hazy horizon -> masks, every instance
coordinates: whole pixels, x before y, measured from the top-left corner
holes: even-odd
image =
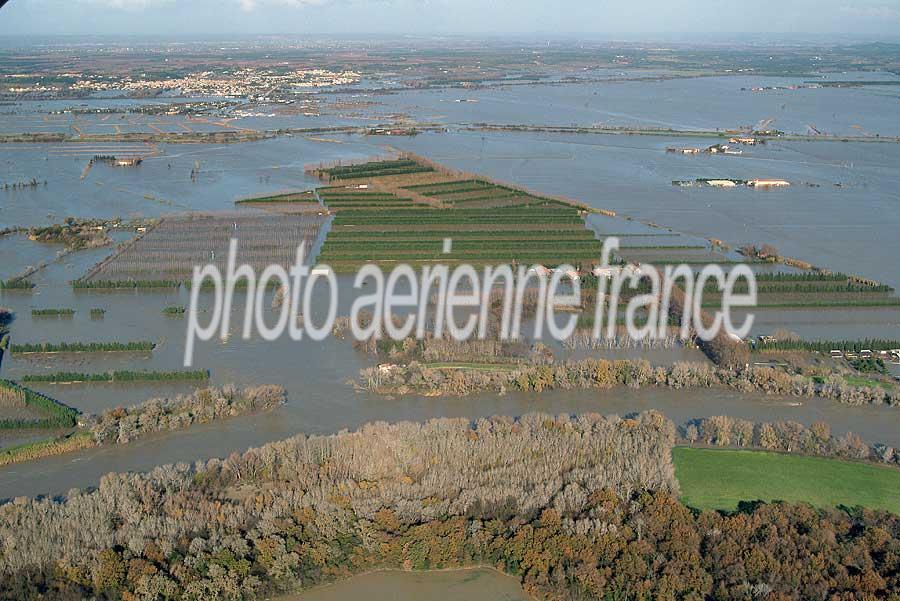
[[[641,39],[685,42],[726,41],[732,36],[743,41],[778,39],[783,41],[900,40],[900,0],[858,2],[847,0],[800,1],[788,4],[767,0],[755,3],[723,3],[712,0],[693,0],[678,5],[660,0],[612,1],[573,0],[560,6],[535,0],[504,0],[488,3],[465,0],[381,0],[365,2],[350,0],[162,0],[13,0],[0,10],[0,36],[50,36],[54,35],[101,36],[148,35],[152,36],[267,35],[349,35],[426,36],[577,37],[613,41],[632,41]]]

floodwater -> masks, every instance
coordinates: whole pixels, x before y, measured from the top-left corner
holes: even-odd
[[[900,134],[900,79],[891,74],[881,74],[881,80],[897,81],[897,85],[850,88],[825,88],[750,92],[751,87],[800,85],[814,79],[750,76],[705,77],[654,81],[612,81],[559,85],[534,85],[468,90],[405,91],[376,98],[387,106],[429,122],[590,126],[594,125],[697,130],[734,129],[771,119],[768,127],[791,133],[806,134],[810,125],[824,133],[838,135],[862,135],[867,132],[894,135]],[[872,79],[869,74],[845,73],[832,75],[815,81]]]
[[[160,144],[156,155],[147,156],[137,167],[115,167],[100,163],[95,164],[82,179],[87,163],[94,154],[115,155],[120,144],[92,145],[85,149],[76,144],[58,145],[41,144],[25,145],[14,144],[0,145],[1,182],[37,179],[48,184],[14,191],[0,190],[0,229],[13,225],[30,226],[58,223],[67,217],[126,218],[145,218],[189,210],[209,211],[234,209],[234,201],[247,196],[290,190],[305,190],[313,187],[317,181],[304,175],[305,165],[340,159],[362,158],[372,154],[372,147],[345,136],[341,143],[329,143],[290,137],[228,145],[190,144]],[[200,170],[194,179],[190,172]]]
[[[627,216],[660,224],[704,238],[717,237],[736,247],[749,243],[774,245],[782,254],[834,269],[900,285],[900,235],[900,173],[894,166],[900,163],[900,143],[772,142],[764,146],[747,148],[742,156],[684,156],[665,152],[666,146],[707,147],[711,140],[643,136],[532,134],[496,132],[460,132],[454,135],[430,134],[396,140],[394,145],[460,169],[527,186],[544,194],[561,195]],[[768,190],[674,187],[671,181],[697,178],[786,179],[794,184],[789,188]]]
[[[137,168],[113,168],[101,163],[85,174],[85,165],[96,150],[72,145],[0,145],[0,182],[36,179],[48,185],[0,193],[0,228],[58,223],[66,217],[151,217],[189,210],[232,210],[237,197],[312,187],[317,183],[304,175],[304,166],[325,161],[357,159],[386,153],[392,147],[413,151],[450,165],[673,228],[651,230],[662,237],[622,239],[627,244],[691,244],[713,236],[734,245],[769,242],[782,252],[820,265],[900,285],[900,172],[900,145],[887,143],[781,142],[745,149],[742,156],[683,156],[665,153],[666,146],[707,146],[710,140],[639,136],[474,132],[451,127],[449,132],[397,138],[329,134],[326,139],[291,137],[234,145],[161,145]],[[598,412],[624,414],[658,408],[678,423],[719,413],[755,420],[827,421],[838,434],[852,429],[866,440],[900,446],[900,412],[890,407],[852,407],[820,399],[787,399],[719,390],[618,390],[470,396],[465,398],[382,397],[353,390],[358,371],[376,361],[353,350],[349,341],[242,340],[239,335],[243,312],[233,311],[229,340],[198,344],[193,368],[210,369],[213,385],[276,383],[288,389],[288,403],[275,411],[159,435],[129,445],[91,450],[0,469],[0,497],[64,493],[71,487],[93,486],[108,471],[144,470],[163,463],[224,455],[300,433],[329,433],[375,420],[419,420],[440,416],[478,417],[497,414]],[[775,117],[772,127],[802,133],[807,121],[822,130],[860,135],[860,130],[897,135],[900,106],[897,87],[741,92],[740,87],[788,83],[783,79],[754,77],[516,87],[471,91],[431,91],[378,95],[374,112],[404,112],[450,124],[489,121],[497,123],[619,124],[703,128],[730,127]],[[0,301],[19,315],[12,327],[13,342],[110,341],[152,340],[159,345],[153,353],[4,357],[2,377],[17,378],[30,373],[182,368],[187,320],[163,316],[163,307],[189,304],[188,291],[73,291],[69,284],[112,251],[108,247],[68,255],[29,278],[38,285],[33,292],[6,292]],[[900,338],[900,309],[758,310],[753,334],[785,328],[815,339]],[[40,390],[88,413],[191,390],[192,383],[149,384],[39,385]],[[54,257],[62,247],[28,242],[22,235],[0,237],[0,276],[5,278]],[[781,177],[795,183],[789,189],[768,191],[674,188],[672,179]],[[696,351],[596,351],[597,356],[644,356],[654,363],[698,359]],[[597,217],[591,223],[598,234],[651,232],[637,221]],[[31,308],[75,308],[71,319],[31,318]],[[290,117],[247,117],[255,127],[290,126]],[[351,299],[342,283],[340,316],[348,313]],[[318,295],[309,317],[320,320],[325,310]],[[103,320],[90,319],[90,308],[106,308]],[[103,154],[115,154],[117,145],[106,145]],[[131,234],[115,233],[117,243]],[[0,128],[8,131],[13,115]]]
[[[275,601],[355,601],[362,598],[372,601],[526,601],[531,598],[521,589],[517,579],[488,569],[458,570],[419,572],[408,572],[396,570],[379,571],[357,576],[326,586],[316,588],[300,594],[279,597]]]
[[[63,494],[73,487],[93,486],[109,471],[144,471],[161,464],[224,456],[301,432],[311,434],[330,433],[375,421],[420,421],[435,417],[482,417],[542,412],[551,414],[592,412],[624,415],[651,409],[659,410],[678,423],[714,415],[727,415],[752,420],[792,420],[807,424],[820,420],[828,422],[837,435],[852,430],[868,440],[900,446],[900,415],[896,408],[871,406],[855,407],[821,399],[801,399],[748,395],[720,389],[694,389],[688,390],[650,389],[646,390],[620,389],[533,393],[481,394],[464,397],[423,397],[416,395],[389,397],[354,391],[347,381],[353,379],[353,366],[364,363],[338,342],[312,346],[288,342],[272,344],[265,361],[250,362],[233,379],[276,383],[288,386],[288,404],[271,412],[235,418],[150,437],[129,444],[88,450],[3,468],[0,472],[0,499],[20,495]],[[41,386],[40,390],[58,396],[78,407],[85,398],[101,404],[124,400],[119,396],[109,396],[109,390],[98,386],[77,396],[63,387]],[[224,371],[217,366],[213,374]]]

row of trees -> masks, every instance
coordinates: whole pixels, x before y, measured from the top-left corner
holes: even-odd
[[[757,392],[787,396],[823,397],[854,405],[871,404],[900,405],[900,393],[894,388],[852,386],[839,376],[816,378],[790,374],[774,368],[754,366],[731,369],[717,368],[704,363],[678,362],[670,366],[652,366],[647,360],[607,360],[590,358],[547,365],[521,365],[514,369],[444,370],[440,368],[430,368],[416,361],[406,364],[365,368],[360,371],[360,386],[368,390],[379,391],[436,393],[450,395],[464,395],[480,391],[498,391],[514,390],[531,391],[606,388],[618,386],[683,388],[723,386],[743,392]]]
[[[285,392],[282,387],[270,385],[251,387],[241,390],[229,385],[221,388],[205,388],[169,399],[152,399],[128,408],[121,407],[108,410],[98,417],[90,428],[93,438],[97,444],[126,443],[155,432],[183,429],[192,425],[256,411],[269,410],[285,402]]]
[[[35,287],[34,283],[22,277],[18,277],[0,281],[0,290],[4,289],[15,290],[30,290]]]
[[[74,315],[76,311],[70,308],[46,308],[44,309],[32,309],[30,314],[34,317],[66,316],[70,316]]]
[[[72,285],[73,289],[129,289],[152,288],[179,288],[183,283],[178,280],[159,280],[137,279],[124,279],[120,280],[76,280],[72,281]]]
[[[802,340],[795,337],[787,337],[774,340],[760,341],[753,346],[756,351],[792,351],[796,350],[828,353],[832,350],[838,350],[844,352],[853,352],[858,353],[863,350],[883,350],[900,349],[900,341],[888,339],[874,339],[831,341]]]
[[[859,460],[868,460],[886,463],[900,463],[900,453],[893,447],[882,444],[868,445],[852,432],[839,436],[832,435],[830,425],[819,420],[808,427],[800,423],[791,421],[756,422],[725,416],[714,416],[691,421],[680,428],[679,437],[687,443],[724,447],[758,448],[767,450]]]
[[[95,382],[131,382],[205,380],[209,378],[209,370],[158,371],[144,370],[140,371],[124,370],[117,370],[108,372],[100,373],[62,372],[44,374],[35,374],[25,375],[21,378],[21,382],[66,383]]]
[[[133,341],[128,343],[114,342],[91,342],[87,343],[77,342],[47,343],[34,343],[12,344],[9,349],[14,353],[34,353],[97,352],[128,352],[151,351],[155,348],[155,343],[148,341]]]
[[[219,460],[162,467],[147,474],[108,474],[94,492],[71,491],[66,500],[18,499],[0,508],[0,597],[22,599],[242,599],[268,596],[382,566],[418,569],[490,564],[518,577],[527,591],[537,597],[557,599],[690,599],[753,600],[892,598],[900,589],[900,518],[886,512],[817,510],[805,505],[747,503],[736,514],[695,513],[679,503],[669,455],[675,426],[652,411],[627,420],[590,415],[553,417],[545,415],[477,420],[441,419],[422,424],[372,424],[350,434],[294,438]]]
[[[0,429],[62,428],[74,427],[78,415],[78,411],[55,400],[10,380],[0,379],[0,405],[15,407],[27,407],[42,416],[35,419],[0,419]]]

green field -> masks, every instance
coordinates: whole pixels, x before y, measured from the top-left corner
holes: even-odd
[[[806,502],[818,507],[830,507],[842,505],[884,509],[900,514],[900,469],[832,459],[755,451],[706,449],[676,447],[673,451],[676,475],[681,487],[683,502],[688,506],[703,509],[735,510],[739,501],[771,501]]]

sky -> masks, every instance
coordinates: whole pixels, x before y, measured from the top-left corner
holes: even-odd
[[[114,35],[255,34],[382,34],[424,36],[440,34],[499,35],[533,34],[588,35],[611,40],[658,36],[691,38],[691,34],[714,34],[720,38],[732,32],[768,35],[808,34],[866,39],[900,38],[900,0],[11,0],[0,11],[0,35]]]

